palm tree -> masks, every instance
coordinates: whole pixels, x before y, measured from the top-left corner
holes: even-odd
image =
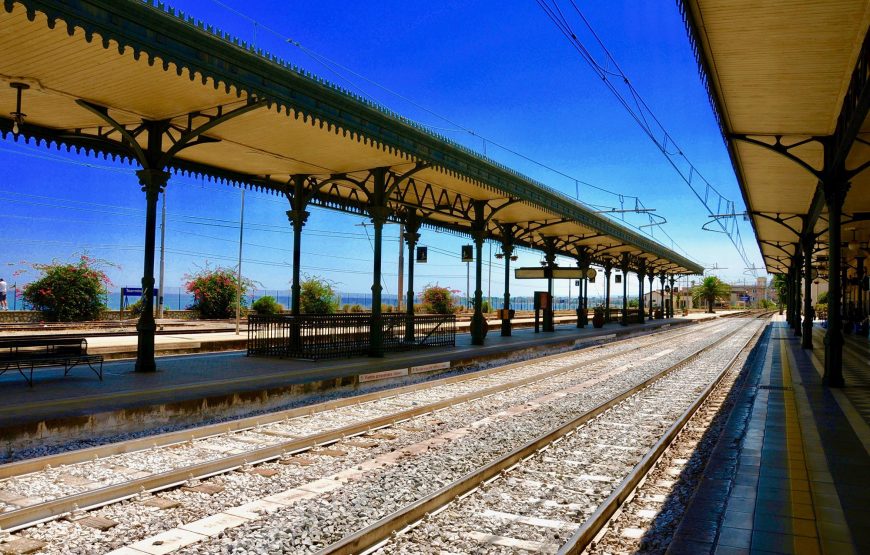
[[[713,313],[714,302],[718,299],[727,299],[730,295],[730,286],[722,281],[717,276],[708,276],[698,285],[692,290],[693,298],[705,301],[708,307],[707,313]]]
[[[780,316],[783,312],[783,307],[786,303],[787,291],[787,280],[785,274],[774,274],[772,281],[772,286],[777,294],[778,307]]]

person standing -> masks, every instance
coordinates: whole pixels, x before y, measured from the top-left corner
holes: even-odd
[[[0,276],[0,309],[8,311],[7,294],[8,289],[7,284],[4,279]]]

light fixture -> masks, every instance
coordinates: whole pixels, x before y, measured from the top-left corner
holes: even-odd
[[[497,253],[494,255],[496,259],[502,259],[504,258],[504,254],[502,253]]]
[[[853,251],[857,251],[859,247],[859,243],[856,239],[856,230],[853,229],[853,238],[852,240],[848,242],[848,250]]]
[[[20,127],[23,123],[26,114],[21,111],[22,107],[22,91],[30,88],[29,84],[18,82],[10,83],[10,87],[17,89],[16,111],[10,113],[13,120],[12,132],[16,135],[20,132]]]

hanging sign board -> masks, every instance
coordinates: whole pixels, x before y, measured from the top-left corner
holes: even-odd
[[[617,274],[613,277],[615,277],[615,283],[617,284],[622,283],[622,276],[621,274]]]
[[[428,259],[428,254],[427,247],[416,247],[416,263],[426,263]]]
[[[473,262],[474,260],[473,249],[473,245],[463,245],[461,248],[461,262]]]
[[[582,271],[578,268],[561,268],[527,267],[515,269],[515,279],[547,279],[551,277],[555,279],[575,279],[582,278]]]

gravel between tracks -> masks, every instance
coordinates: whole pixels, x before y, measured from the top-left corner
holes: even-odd
[[[319,548],[448,482],[570,416],[574,412],[592,406],[674,362],[693,345],[702,340],[682,341],[678,348],[633,367],[620,367],[620,375],[587,391],[583,391],[552,404],[530,403],[602,373],[621,360],[609,361],[596,371],[596,365],[561,375],[545,383],[517,389],[418,418],[391,432],[397,435],[394,439],[378,440],[376,446],[356,447],[345,442],[335,447],[347,453],[340,457],[307,453],[311,466],[298,466],[270,463],[257,468],[279,470],[271,479],[247,472],[233,472],[208,481],[220,483],[225,489],[214,496],[177,489],[163,496],[181,502],[182,506],[165,512],[133,502],[118,503],[92,513],[121,522],[104,533],[65,520],[26,531],[28,536],[50,541],[49,553],[90,553],[108,550],[230,507],[310,482],[431,438],[435,434],[467,428],[467,432],[437,448],[399,461],[395,465],[368,473],[333,492],[302,502],[267,518],[226,532],[222,537],[189,548],[189,552],[258,552],[275,549],[304,552]],[[200,449],[189,451],[199,457],[226,450],[250,448],[250,441],[257,442],[267,437],[258,430],[236,439],[222,438],[205,453]],[[123,461],[113,461],[113,468],[154,469],[166,463],[166,455],[154,453],[157,458],[141,459],[142,452],[123,455]],[[317,419],[307,418],[288,426],[267,430],[296,435],[324,429]],[[329,428],[335,428],[338,421],[360,417],[360,407],[350,407],[345,412],[329,413]],[[54,485],[64,481],[63,475],[94,476],[57,468]],[[504,423],[511,416],[503,411],[518,407],[527,407],[521,418],[511,418],[509,426]],[[706,329],[719,329],[718,335],[741,324],[736,322]],[[526,373],[543,370],[534,361],[522,369]],[[392,405],[417,401],[390,399]],[[565,356],[590,357],[588,352]],[[616,349],[629,350],[625,344]]]
[[[505,476],[490,483],[396,538],[377,552],[382,554],[450,552],[455,553],[515,553],[518,547],[555,553],[574,531],[610,494],[614,488],[714,378],[758,328],[757,323],[742,330],[721,347],[707,353],[689,365],[656,382],[580,428],[576,432],[523,462]],[[632,551],[631,545],[610,542],[599,553]]]

